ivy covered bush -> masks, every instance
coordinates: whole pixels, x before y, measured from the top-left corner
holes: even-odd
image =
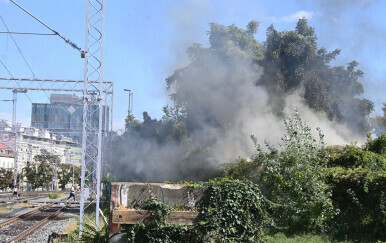
[[[385,140],[386,136],[383,135],[374,140],[370,140],[367,145],[363,149],[353,145],[349,145],[344,147],[329,147],[328,150],[330,157],[327,171],[326,169],[327,182],[332,188],[332,199],[334,207],[338,209],[339,213],[334,220],[333,225],[334,233],[343,238],[348,235],[363,236],[370,236],[376,239],[386,239],[386,232],[385,228],[386,222],[386,158],[385,154],[386,146]]]
[[[166,243],[185,242],[262,242],[263,230],[265,225],[271,223],[266,208],[266,202],[257,185],[249,181],[244,181],[224,179],[201,183],[194,185],[207,188],[207,196],[203,206],[197,209],[200,213],[200,217],[197,223],[192,226],[175,225],[168,222],[168,215],[172,209],[167,205],[159,201],[154,198],[148,201],[143,208],[152,211],[151,218],[147,223],[138,223],[132,226],[128,226],[127,230],[129,237],[129,242],[161,242]]]

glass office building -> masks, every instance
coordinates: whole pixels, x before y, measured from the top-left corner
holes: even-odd
[[[55,134],[71,138],[79,144],[81,144],[82,136],[83,104],[81,100],[76,95],[58,94],[52,94],[50,98],[50,103],[32,103],[31,126],[41,129],[45,129]],[[97,111],[98,105],[91,105],[90,110],[92,126],[98,129],[98,125],[99,115]],[[108,110],[105,106],[101,107],[107,111],[103,113],[103,119],[102,128],[109,127],[104,125],[109,123],[105,118],[109,118]]]

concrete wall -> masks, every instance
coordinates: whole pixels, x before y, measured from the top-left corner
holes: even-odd
[[[126,182],[113,182],[111,185],[111,205],[110,212],[111,212],[120,205],[125,207],[142,206],[144,202],[145,202],[151,198],[151,192],[155,195],[158,200],[172,207],[184,206],[185,207],[200,207],[202,204],[205,197],[205,188],[196,188],[183,184],[150,183]],[[112,234],[118,231],[118,225],[111,225],[111,234]]]

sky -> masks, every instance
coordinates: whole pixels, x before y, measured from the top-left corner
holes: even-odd
[[[331,51],[337,48],[341,49],[341,55],[334,61],[334,65],[344,65],[355,59],[365,74],[362,80],[365,90],[363,97],[372,100],[375,104],[374,116],[382,114],[382,103],[386,101],[386,50],[384,46],[386,39],[386,1],[360,0],[316,0],[312,1],[300,0],[273,0],[267,1],[245,0],[126,0],[107,0],[105,6],[104,67],[104,80],[114,81],[114,113],[113,126],[114,130],[123,129],[128,107],[128,94],[122,89],[131,89],[133,93],[133,113],[138,119],[142,119],[142,112],[147,111],[151,117],[162,118],[162,107],[170,102],[164,81],[175,70],[189,64],[186,49],[193,43],[200,43],[207,48],[209,23],[214,22],[224,25],[234,24],[239,27],[245,28],[249,21],[256,20],[261,22],[256,38],[261,42],[265,41],[267,27],[273,24],[277,30],[294,30],[298,18],[307,17],[310,26],[315,27],[319,46]],[[0,77],[11,77],[30,78],[34,75],[38,78],[67,79],[84,79],[84,59],[80,58],[79,52],[71,47],[57,36],[12,35],[28,64],[23,59],[9,34],[0,33],[0,59],[10,72],[0,65]],[[86,32],[86,0],[14,0],[48,25],[84,49]],[[48,29],[29,16],[8,0],[0,0],[0,15],[10,31],[21,32],[50,33]],[[31,103],[49,103],[49,93],[35,92],[30,91],[27,98],[24,94],[19,94],[17,106],[17,121],[30,126]],[[0,119],[12,119],[12,102],[0,102]],[[8,90],[0,90],[0,99],[12,99],[12,92]],[[0,32],[6,31],[5,25],[0,20]]]

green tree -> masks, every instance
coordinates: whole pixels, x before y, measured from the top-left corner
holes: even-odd
[[[0,168],[0,189],[2,190],[6,190],[8,188],[13,188],[13,171],[10,169],[8,169]]]
[[[59,178],[59,184],[61,189],[64,190],[66,185],[70,183],[72,183],[73,173],[74,171],[74,183],[80,185],[81,171],[79,167],[69,164],[62,164],[60,165]]]
[[[166,80],[167,88],[174,103],[174,108],[184,111],[187,135],[191,134],[205,126],[212,127],[220,132],[224,130],[229,123],[236,117],[231,115],[227,116],[222,112],[216,112],[222,105],[227,104],[228,114],[232,114],[239,109],[238,105],[228,101],[230,95],[238,95],[242,96],[244,91],[239,84],[257,82],[258,76],[261,70],[256,61],[263,59],[263,46],[259,42],[255,40],[254,35],[257,31],[259,22],[255,21],[251,21],[247,26],[247,30],[234,26],[236,25],[225,26],[214,23],[210,24],[209,38],[210,48],[205,48],[198,44],[194,44],[188,48],[187,52],[191,63],[187,66],[177,70],[170,76]],[[211,143],[217,138],[210,138]],[[207,146],[213,144],[204,144]]]
[[[386,101],[384,104],[383,102],[383,107],[382,109],[384,114],[382,115],[384,116],[377,116],[373,117],[370,119],[372,123],[374,130],[375,128],[375,133],[379,136],[382,134],[386,134]]]
[[[318,48],[316,41],[317,37],[314,29],[308,25],[307,20],[304,18],[299,20],[295,31],[286,31],[278,32],[272,25],[267,29],[267,36],[266,47],[263,60],[259,63],[264,68],[264,72],[258,84],[265,86],[270,95],[270,103],[276,113],[281,114],[285,105],[285,98],[294,91],[304,90],[303,94],[308,106],[318,112],[322,111],[326,113],[330,119],[335,119],[347,125],[352,131],[357,132],[363,135],[369,131],[368,117],[373,109],[373,104],[370,100],[356,98],[363,93],[363,85],[359,82],[364,73],[361,70],[357,69],[358,63],[355,61],[348,63],[347,67],[339,66],[330,66],[330,61],[336,58],[340,52],[339,48],[329,53],[325,48]]]
[[[36,163],[32,163],[29,161],[27,161],[27,165],[24,169],[25,176],[27,179],[27,181],[31,187],[31,188],[33,191],[37,188],[39,187],[39,180],[37,171],[37,167]]]
[[[49,185],[52,181],[54,174],[54,167],[56,162],[58,167],[60,166],[60,160],[58,156],[57,155],[53,155],[49,152],[44,149],[42,149],[40,155],[38,155],[34,156],[34,159],[37,164],[37,178],[38,184],[37,182],[38,187],[45,187],[48,192],[49,188]]]

